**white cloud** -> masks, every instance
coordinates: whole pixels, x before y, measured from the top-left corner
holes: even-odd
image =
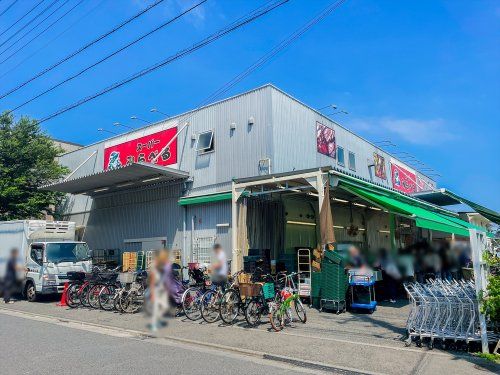
[[[206,12],[205,5],[207,4],[202,4],[191,11],[185,16],[188,21],[194,26],[198,28],[203,26],[205,24],[206,16]],[[167,15],[172,16],[178,14],[190,8],[200,1],[192,2],[181,0],[176,0],[175,2],[171,2],[167,7]]]
[[[374,139],[390,139],[395,142],[399,140],[409,143],[421,145],[435,145],[445,143],[459,138],[457,131],[450,128],[450,125],[442,119],[435,119],[425,120],[421,119],[382,117],[384,118],[360,119],[355,119],[346,121],[347,127],[354,131],[360,132]]]

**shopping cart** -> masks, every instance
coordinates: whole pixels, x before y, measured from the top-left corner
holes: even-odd
[[[433,348],[436,340],[440,343],[442,348],[463,349],[468,348],[469,343],[481,341],[478,310],[478,303],[474,283],[470,281],[454,281],[432,280],[425,283],[405,283],[404,286],[410,300],[410,311],[407,321],[406,327],[408,335],[405,345],[409,347],[413,341],[420,347],[424,341],[427,341],[429,348]],[[490,331],[487,338],[494,343],[498,338]]]

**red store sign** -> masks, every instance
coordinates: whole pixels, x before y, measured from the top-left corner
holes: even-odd
[[[416,180],[416,174],[408,170],[397,164],[391,163],[391,170],[392,182],[393,188],[404,193],[408,194],[413,193],[417,191]]]
[[[177,132],[177,126],[148,135],[111,146],[105,148],[104,153],[104,169],[115,169],[134,162],[152,162],[160,152],[175,135]],[[175,164],[177,163],[177,138],[163,152],[157,159],[156,164],[164,166]]]

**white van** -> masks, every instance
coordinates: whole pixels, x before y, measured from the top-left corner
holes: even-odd
[[[75,241],[75,223],[62,221],[28,220],[0,222],[0,280],[3,280],[6,270],[6,263],[10,255],[11,249],[15,248],[19,250],[18,264],[26,268],[27,271],[18,271],[19,284],[22,288],[23,295],[30,301],[35,301],[39,295],[61,293],[64,288],[64,283],[68,281],[67,272],[72,271],[90,272],[92,266],[90,258],[91,254],[85,242]]]

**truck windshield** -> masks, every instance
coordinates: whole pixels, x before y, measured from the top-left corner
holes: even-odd
[[[63,262],[75,262],[85,260],[87,260],[89,252],[87,244],[83,243],[50,243],[46,245],[46,258],[48,262],[58,263]]]

